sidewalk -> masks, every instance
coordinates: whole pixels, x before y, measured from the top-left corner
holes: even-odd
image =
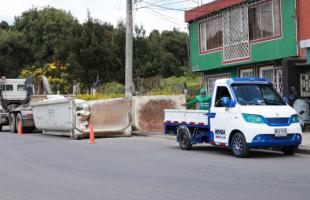
[[[301,152],[306,152],[304,153],[308,152],[310,155],[310,132],[304,132],[302,136],[302,143],[299,148],[300,153]]]

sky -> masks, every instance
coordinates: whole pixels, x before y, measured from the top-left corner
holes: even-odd
[[[89,10],[92,17],[115,25],[121,20],[125,21],[126,7],[126,0],[0,0],[0,21],[4,20],[11,24],[14,22],[14,17],[21,15],[21,13],[33,7],[40,8],[50,6],[70,11],[80,22],[84,22],[87,17],[87,10]],[[202,2],[204,4],[213,0],[138,0],[139,2],[134,5],[134,25],[143,26],[147,33],[151,32],[154,29],[161,30],[172,30],[173,28],[177,28],[182,31],[187,31],[187,25],[184,21],[184,10],[195,7]]]

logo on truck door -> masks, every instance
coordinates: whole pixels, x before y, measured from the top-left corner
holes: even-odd
[[[215,130],[215,138],[218,139],[225,139],[226,138],[226,134],[225,130]]]

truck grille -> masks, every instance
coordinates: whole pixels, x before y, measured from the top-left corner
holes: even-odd
[[[288,125],[289,123],[289,118],[266,118],[266,121],[268,125],[275,126],[279,126]]]

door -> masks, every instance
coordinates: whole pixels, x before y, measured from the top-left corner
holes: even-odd
[[[210,126],[211,130],[214,134],[214,142],[217,143],[224,143],[228,144],[229,135],[232,129],[232,121],[234,120],[234,116],[235,108],[227,108],[222,105],[221,101],[222,97],[228,97],[232,100],[232,95],[227,86],[217,86],[216,90],[214,93],[215,98],[212,99],[212,102],[211,113],[215,113],[215,117],[210,119]]]

